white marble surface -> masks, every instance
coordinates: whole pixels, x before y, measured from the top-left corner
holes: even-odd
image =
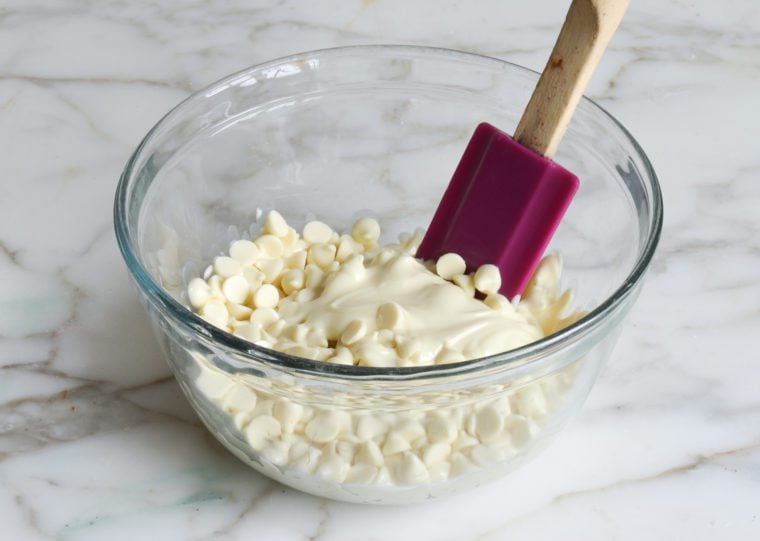
[[[407,508],[360,507],[319,500],[272,483],[236,461],[202,429],[165,367],[130,284],[112,234],[111,201],[121,167],[141,137],[163,112],[195,89],[229,72],[286,53],[345,44],[399,42],[466,48],[541,69],[568,2],[355,0],[349,1],[86,1],[4,0],[0,6],[0,521],[3,540],[69,539],[446,540],[543,539],[760,539],[760,217],[760,4],[754,1],[636,0],[591,86],[590,93],[623,122],[645,147],[663,183],[667,214],[663,239],[645,291],[630,317],[614,357],[578,418],[545,454],[513,476],[472,492],[427,505]]]

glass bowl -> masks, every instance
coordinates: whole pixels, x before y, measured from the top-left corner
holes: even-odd
[[[655,173],[639,145],[615,119],[588,99],[582,100],[554,160],[579,175],[581,187],[551,244],[564,260],[562,286],[573,288],[574,307],[587,311],[583,318],[549,337],[512,351],[458,364],[394,369],[342,366],[295,357],[259,347],[213,327],[187,308],[185,285],[233,240],[256,234],[263,210],[278,209],[295,228],[316,217],[342,231],[358,217],[372,215],[382,223],[385,241],[427,225],[475,125],[486,120],[511,134],[537,80],[536,72],[499,60],[451,50],[400,46],[346,47],[300,54],[262,64],[230,76],[194,94],[166,115],[146,136],[126,165],[115,198],[115,226],[119,245],[160,344],[184,393],[212,434],[235,455],[268,477],[306,492],[344,501],[395,504],[421,501],[471,487],[510,472],[542,449],[581,405],[614,346],[620,325],[637,297],[657,243],[662,223],[662,201]]]

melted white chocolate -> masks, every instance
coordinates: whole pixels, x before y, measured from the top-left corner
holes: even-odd
[[[461,353],[465,359],[481,357],[506,351],[540,339],[543,335],[541,328],[507,303],[500,310],[491,308],[456,285],[443,279],[429,270],[418,260],[401,250],[386,249],[386,257],[375,257],[383,262],[376,264],[348,266],[337,271],[333,279],[327,281],[321,294],[313,300],[296,304],[288,320],[304,323],[325,333],[329,340],[339,340],[342,331],[352,322],[358,320],[366,325],[368,337],[381,330],[383,322],[379,315],[380,307],[393,302],[400,310],[398,321],[392,329],[396,342],[417,340],[414,364],[432,364],[444,348]],[[350,346],[360,364],[398,364],[399,357],[360,344]],[[381,357],[370,359],[362,359],[362,345],[366,353],[375,353]]]

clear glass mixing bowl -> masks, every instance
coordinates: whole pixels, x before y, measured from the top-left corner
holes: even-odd
[[[262,210],[278,209],[295,228],[316,217],[340,230],[362,215],[375,216],[383,226],[385,242],[427,224],[475,125],[485,120],[511,133],[537,80],[536,72],[499,60],[456,51],[416,47],[378,46],[332,49],[301,54],[259,65],[228,77],[194,94],[166,115],[146,136],[125,167],[115,199],[115,226],[119,245],[161,346],[185,394],[211,432],[235,455],[269,477],[310,493],[352,502],[397,503],[422,501],[497,478],[533,457],[580,407],[616,340],[620,324],[636,299],[659,237],[662,220],[661,195],[654,171],[639,145],[615,119],[588,99],[581,102],[555,160],[579,176],[582,185],[551,245],[564,259],[563,285],[575,291],[574,305],[588,314],[560,332],[514,351],[453,365],[393,369],[341,366],[294,357],[252,345],[205,322],[188,309],[184,288],[230,241],[255,233]],[[303,436],[312,422],[328,428],[317,441]],[[408,444],[387,443],[389,433],[401,434]],[[498,444],[491,441],[496,425]]]

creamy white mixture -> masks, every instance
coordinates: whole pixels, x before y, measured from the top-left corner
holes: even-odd
[[[310,329],[317,329],[348,347],[357,363],[374,366],[427,365],[475,358],[506,351],[541,338],[541,330],[507,302],[492,308],[474,297],[473,293],[445,280],[429,270],[418,260],[399,249],[388,249],[366,266],[358,259],[350,270],[343,269],[331,280],[327,281],[318,297],[310,301],[289,303],[284,306],[286,320],[302,322]],[[379,331],[388,331],[386,344],[379,338],[371,338]]]
[[[423,235],[403,236],[398,244],[379,247],[380,225],[370,218],[357,221],[350,234],[339,235],[322,222],[309,222],[300,235],[274,210],[265,219],[260,238],[233,242],[228,255],[218,257],[202,278],[191,280],[187,292],[192,307],[207,321],[259,345],[295,355],[335,363],[382,367],[445,364],[502,352],[535,341],[571,323],[579,314],[563,315],[570,301],[570,292],[557,295],[561,263],[556,254],[544,258],[522,298],[513,303],[497,293],[501,281],[495,266],[487,265],[467,275],[464,262],[457,254],[446,254],[436,262],[422,262],[412,257]],[[275,468],[266,472],[300,488],[313,475],[317,482],[368,486],[417,485],[455,477],[516,456],[541,432],[541,425],[558,404],[573,379],[569,373],[554,374],[491,398],[444,410],[422,411],[414,403],[404,412],[358,412],[335,407],[306,405],[308,396],[290,397],[235,378],[200,363],[197,388],[231,418],[261,462]]]
[[[242,240],[232,243],[229,255],[217,257],[204,279],[198,277],[189,283],[188,294],[192,306],[211,323],[259,345],[303,357],[338,363],[380,367],[429,365],[457,362],[504,352],[540,339],[545,333],[542,322],[560,317],[565,303],[534,310],[536,302],[514,305],[498,293],[501,278],[495,265],[484,265],[472,274],[466,274],[464,261],[457,254],[445,254],[433,265],[413,258],[422,234],[405,237],[401,243],[379,248],[380,225],[373,219],[358,220],[350,235],[339,235],[323,222],[309,222],[300,235],[274,210],[266,218],[261,236],[252,241]],[[555,288],[560,264],[557,256],[549,256],[537,274],[538,283],[548,282]]]

